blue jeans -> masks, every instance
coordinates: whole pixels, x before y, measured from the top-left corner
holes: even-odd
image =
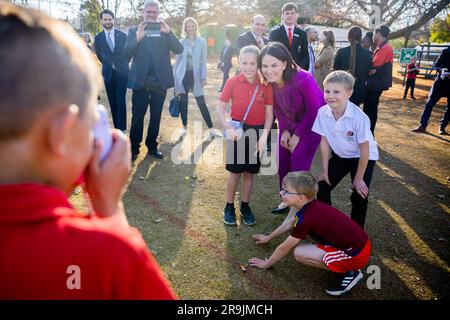
[[[438,101],[444,96],[444,94],[443,90],[434,90],[434,86],[433,86],[431,95],[426,104],[420,120],[420,125],[425,128],[427,127],[433,108]],[[448,97],[447,100],[447,104],[445,110],[444,116],[443,117],[440,121],[440,129],[444,130],[448,124],[450,119],[450,111],[448,107]]]

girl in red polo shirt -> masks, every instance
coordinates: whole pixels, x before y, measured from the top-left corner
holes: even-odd
[[[258,72],[259,49],[255,46],[248,46],[240,49],[239,60],[239,66],[241,73],[227,80],[223,91],[219,99],[217,110],[218,117],[227,132],[227,156],[226,169],[229,173],[227,185],[227,203],[224,210],[224,223],[228,225],[236,225],[236,217],[234,205],[234,199],[237,187],[241,176],[243,176],[243,182],[241,196],[240,214],[245,225],[255,225],[255,218],[250,208],[249,203],[255,174],[259,173],[260,165],[260,158],[265,148],[267,137],[273,121],[273,96],[271,87],[261,82]],[[225,118],[226,106],[231,101],[230,117],[236,122],[242,123],[242,130],[234,128]]]

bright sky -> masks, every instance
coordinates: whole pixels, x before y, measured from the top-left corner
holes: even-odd
[[[82,2],[81,0],[28,0],[29,6],[40,10],[52,16],[52,17],[61,19],[72,18],[79,16],[79,9]],[[121,4],[118,14],[120,17],[120,12],[127,9],[123,7],[126,5],[126,1],[121,1],[125,4]],[[21,0],[15,0],[16,4],[21,4]],[[110,0],[112,6],[114,1],[115,0]],[[105,0],[106,4],[107,0]]]
[[[28,6],[34,8],[39,9],[55,18],[65,19],[66,17],[71,18],[75,17],[75,16],[79,15],[79,10],[81,2],[80,0],[28,0]],[[20,0],[14,1],[18,4],[22,4]]]

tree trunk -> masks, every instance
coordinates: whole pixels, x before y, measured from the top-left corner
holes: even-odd
[[[185,12],[185,17],[188,17],[192,15],[193,9],[193,0],[188,0],[186,1]]]
[[[405,48],[409,47],[407,46],[411,35],[411,33],[408,34],[404,36],[405,40],[404,44],[404,48]]]

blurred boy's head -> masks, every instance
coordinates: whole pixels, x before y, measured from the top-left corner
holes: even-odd
[[[318,190],[318,185],[317,181],[309,172],[305,171],[289,172],[283,179],[282,184],[283,188],[280,192],[283,200],[288,206],[292,206],[297,208],[301,208],[304,204],[316,198]]]
[[[0,1],[0,60],[2,64],[0,75],[0,162],[4,168],[0,169],[0,183],[38,182],[54,186],[69,192],[69,187],[84,170],[92,154],[92,141],[91,128],[96,119],[95,108],[99,79],[98,69],[91,55],[81,39],[69,26],[34,10],[24,8]]]
[[[335,71],[328,74],[323,83],[324,87],[324,98],[328,105],[332,108],[337,108],[342,107],[347,105],[347,103],[353,92],[353,88],[355,80],[353,76],[349,73],[344,71],[338,70],[340,71]]]

